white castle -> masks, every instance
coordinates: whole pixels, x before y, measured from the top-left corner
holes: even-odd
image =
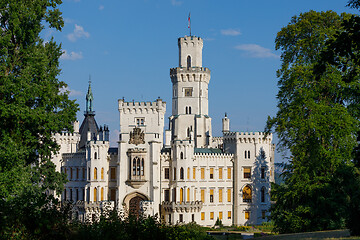
[[[85,118],[79,129],[79,122],[74,123],[74,133],[63,132],[55,134],[56,140],[61,147],[59,153],[52,158],[58,170],[67,173],[68,181],[62,195],[62,201],[73,201],[76,217],[80,220],[94,220],[108,207],[115,208],[124,213],[158,215],[163,222],[170,224],[195,222],[203,226],[213,226],[218,218],[225,225],[236,225],[259,224],[267,220],[270,203],[270,182],[274,181],[274,152],[275,146],[272,142],[272,135],[265,136],[264,132],[231,132],[229,120],[226,115],[222,120],[222,137],[213,137],[211,119],[208,114],[208,86],[210,79],[210,69],[202,67],[202,55],[203,41],[200,37],[186,36],[178,39],[179,55],[179,66],[170,70],[173,96],[172,101],[172,115],[169,119],[169,129],[164,131],[164,117],[166,109],[166,103],[160,99],[153,102],[126,102],[122,99],[118,100],[118,108],[120,116],[120,130],[118,148],[109,148],[109,131],[106,125],[98,127],[93,109],[93,97],[90,84],[86,98]]]

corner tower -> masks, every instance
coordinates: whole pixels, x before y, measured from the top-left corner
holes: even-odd
[[[210,140],[212,134],[211,127],[211,119],[208,115],[208,86],[210,79],[210,69],[202,67],[202,59],[203,39],[195,36],[186,36],[178,39],[179,57],[179,67],[173,68],[170,69],[170,75],[173,86],[172,111],[172,115],[170,118],[170,128],[172,131],[172,140],[194,140],[195,147],[199,148],[209,146]]]

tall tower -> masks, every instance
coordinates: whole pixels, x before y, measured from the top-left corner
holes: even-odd
[[[190,36],[186,36],[178,39],[179,55],[179,67],[173,68],[170,69],[170,75],[173,86],[172,111],[172,115],[170,118],[170,128],[172,131],[172,140],[194,140],[196,148],[205,147],[209,146],[210,140],[212,134],[211,127],[211,119],[208,115],[208,86],[210,79],[210,70],[202,67],[202,55],[203,41],[200,37]]]

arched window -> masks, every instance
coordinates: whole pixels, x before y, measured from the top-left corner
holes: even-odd
[[[191,131],[190,127],[188,127],[187,132],[187,137],[191,138],[190,137],[190,133]]]
[[[104,180],[104,168],[102,168],[101,171],[101,180]]]
[[[184,157],[183,152],[181,152],[180,155],[180,159],[183,159]]]
[[[176,180],[176,168],[174,168],[173,177],[174,175],[174,180]]]
[[[250,159],[250,151],[248,151],[248,159]]]
[[[141,176],[144,176],[144,159],[142,159],[141,162]]]
[[[188,107],[185,108],[185,113],[188,114]]]
[[[95,152],[94,155],[94,159],[97,159],[97,152]]]
[[[190,188],[187,188],[187,196],[186,197],[188,203],[190,200]]]
[[[104,188],[102,186],[101,191],[101,201],[105,200],[104,199]]]
[[[191,68],[191,57],[190,54],[187,58],[187,68]]]
[[[95,186],[94,191],[94,202],[97,202],[97,189]]]
[[[245,159],[247,159],[247,151],[244,152],[245,156]]]
[[[137,175],[136,174],[136,160],[134,157],[133,162],[133,176]]]
[[[97,180],[97,168],[95,166],[94,171],[94,180]]]
[[[180,171],[180,179],[184,179],[184,170],[181,166]]]
[[[189,114],[191,114],[191,107],[189,105]]]
[[[137,175],[140,176],[140,160],[141,159],[137,158]]]
[[[243,192],[243,202],[252,202],[252,190],[250,186],[248,185],[246,185],[243,189],[242,194]]]
[[[180,203],[184,202],[183,201],[183,188],[180,188]]]
[[[188,167],[187,172],[187,179],[190,180],[190,167]]]
[[[262,187],[261,190],[261,202],[265,202],[265,187]]]

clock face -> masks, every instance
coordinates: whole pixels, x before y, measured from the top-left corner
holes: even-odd
[[[185,96],[192,96],[192,88],[185,88]]]

